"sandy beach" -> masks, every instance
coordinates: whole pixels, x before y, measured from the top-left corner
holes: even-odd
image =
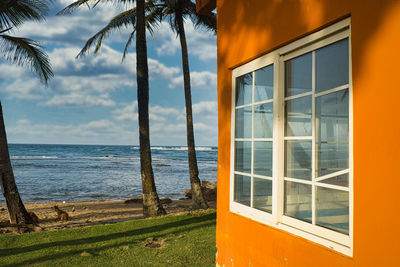
[[[66,203],[54,202],[34,204],[25,204],[26,209],[35,213],[39,219],[39,223],[36,231],[82,227],[103,224],[108,224],[130,220],[139,219],[143,219],[142,210],[142,204],[134,203],[127,203],[123,200],[119,201],[114,201],[106,202],[102,201],[92,202],[72,202]],[[191,199],[184,199],[182,200],[174,200],[170,203],[163,205],[169,215],[191,211]],[[8,213],[5,205],[0,206],[0,234],[16,233],[14,228],[10,227]],[[69,216],[69,221],[59,221],[57,218],[57,213],[51,208],[57,204],[59,208],[67,212]],[[216,209],[216,205],[215,201],[208,202],[210,208]]]

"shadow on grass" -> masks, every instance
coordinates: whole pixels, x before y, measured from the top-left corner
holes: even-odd
[[[215,224],[216,214],[212,212],[211,214],[207,214],[200,217],[196,217],[170,222],[164,224],[141,228],[128,231],[92,237],[61,241],[51,242],[23,247],[2,249],[0,251],[0,257],[16,255],[54,247],[59,246],[71,246],[82,245],[106,241],[125,237],[140,235],[146,235],[154,233],[160,233],[172,228],[178,228],[174,231],[168,231],[165,233],[156,235],[156,237],[160,237],[171,234],[179,234],[191,230]],[[80,249],[41,257],[34,259],[30,259],[17,263],[19,265],[36,263],[54,259],[58,259],[76,254],[82,252],[82,247]],[[102,250],[110,248],[117,247],[132,243],[132,239],[128,242],[123,242],[113,245],[103,246],[99,248],[87,249],[93,253],[97,253]],[[147,236],[143,237],[136,240],[142,240],[147,238]],[[10,265],[2,265],[5,266],[15,266],[16,262]]]
[[[67,252],[53,253],[50,255],[29,259],[19,262],[14,262],[11,264],[2,265],[0,266],[8,267],[23,266],[31,264],[37,264],[52,260],[65,258],[71,256],[76,256],[80,257],[80,254],[84,251],[88,252],[94,256],[98,255],[102,250],[110,249],[124,246],[128,245],[132,245],[133,241],[130,240],[125,242],[121,242],[117,244],[110,245],[106,245],[96,248],[81,248],[73,250]],[[194,226],[190,226],[186,228],[180,230],[169,232],[164,234],[152,236],[156,239],[167,236],[167,235],[176,234],[176,235],[187,231],[192,230],[197,228],[210,226],[215,224],[215,222],[207,222],[202,224]],[[136,239],[136,243],[140,243],[146,240],[149,237],[142,237],[144,238]],[[130,262],[133,264],[136,262]],[[98,240],[101,241],[103,240]]]

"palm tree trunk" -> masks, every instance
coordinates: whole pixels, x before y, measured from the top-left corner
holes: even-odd
[[[149,93],[148,74],[147,51],[145,21],[144,0],[137,0],[137,12],[136,35],[136,46],[137,68],[137,87],[138,107],[139,127],[140,155],[143,198],[143,211],[144,217],[152,217],[162,215],[166,213],[161,204],[156,189],[152,165],[150,141],[148,104],[149,104]]]
[[[10,223],[15,224],[23,225],[24,224],[34,224],[26,209],[20,197],[15,180],[11,163],[9,155],[7,139],[6,134],[3,117],[2,107],[0,102],[0,182],[8,210],[10,219]]]
[[[181,46],[182,60],[182,65],[184,81],[185,102],[186,108],[187,139],[188,153],[188,162],[189,166],[190,180],[192,192],[192,205],[193,209],[207,209],[208,205],[203,195],[200,182],[196,156],[193,125],[192,110],[191,90],[190,81],[190,76],[187,46],[183,22],[182,14],[177,13],[176,17],[178,25],[178,31],[180,39]]]

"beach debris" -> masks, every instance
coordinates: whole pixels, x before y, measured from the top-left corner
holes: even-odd
[[[67,203],[65,202],[67,201],[63,201],[63,204]]]
[[[165,241],[167,240],[160,238],[159,240],[155,239],[152,237],[151,237],[145,240],[144,247],[149,248],[161,248],[165,247]]]
[[[71,211],[74,212],[75,212],[75,207],[72,207]]]
[[[217,188],[217,184],[216,183],[212,183],[208,181],[204,180],[201,182],[203,187],[207,187],[211,189],[215,189]]]
[[[80,256],[84,257],[88,257],[93,255],[92,254],[86,251],[83,251],[80,255]]]
[[[110,202],[110,198],[109,197],[106,201],[106,202]]]
[[[3,206],[0,210],[1,211],[5,211],[6,210]]]
[[[58,220],[62,221],[66,221],[70,218],[69,217],[68,213],[60,209],[59,209],[57,205],[56,205],[52,208],[57,212]]]
[[[142,204],[143,202],[143,197],[136,197],[134,198],[125,200],[124,203],[125,204],[131,204],[133,203],[138,204]],[[172,200],[166,197],[161,197],[159,198],[162,205],[163,204],[168,204],[172,203]]]
[[[159,164],[154,164],[154,166],[163,167],[168,167],[172,165],[168,164],[158,163]]]
[[[39,223],[39,219],[37,215],[32,211],[29,211],[28,213],[34,223],[37,224]]]
[[[217,197],[217,185],[208,181],[202,181],[201,189],[203,193],[203,195],[206,201],[215,201]],[[185,196],[189,199],[192,199],[192,190],[190,189],[185,189],[184,192]]]

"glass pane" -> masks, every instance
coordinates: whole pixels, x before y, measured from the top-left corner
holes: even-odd
[[[348,168],[349,164],[348,160],[349,158],[349,106],[348,89],[334,93],[333,93],[316,98],[316,170],[316,175],[317,177]]]
[[[316,50],[316,91],[320,92],[340,86],[344,85],[349,83],[349,56],[348,39],[342,40],[322,48]]]
[[[254,138],[272,138],[273,136],[273,103],[265,103],[267,104],[255,105],[254,110]]]
[[[285,62],[285,95],[286,97],[303,93],[308,92],[312,90],[312,57],[311,53],[309,53],[289,60]]]
[[[252,73],[249,73],[244,75],[237,78],[236,79],[236,106],[238,106],[246,104],[250,104],[252,101],[252,83],[253,77]]]
[[[312,203],[312,198],[311,185],[302,184],[293,182],[285,181],[285,201],[284,214],[288,216],[292,217],[308,222],[312,222],[312,213],[311,209]]]
[[[272,65],[265,67],[256,71],[255,72],[255,102],[271,99],[273,98],[273,65]]]
[[[324,183],[328,184],[341,186],[348,187],[348,174],[344,174],[334,177],[330,178],[320,181],[320,183]]]
[[[247,142],[237,141],[235,143],[235,171],[249,173],[250,175],[251,171],[251,142]]]
[[[251,128],[252,123],[251,119],[252,117],[252,107],[245,107],[247,108],[242,108],[236,109],[235,128],[235,138],[251,138],[251,132],[252,126]]]
[[[254,182],[253,203],[253,207],[257,209],[258,209],[272,213],[272,181],[258,178],[254,178]]]
[[[332,189],[320,187],[316,187],[316,224],[340,232],[345,234],[349,234],[349,196],[348,192]]]
[[[234,201],[245,205],[250,206],[251,190],[251,178],[248,176],[239,175],[235,175],[235,180],[234,189],[235,187],[234,194]]]
[[[312,134],[311,117],[312,119],[312,100],[311,96],[303,97],[287,101],[285,101],[285,136],[311,136]]]
[[[270,177],[272,177],[272,146],[272,142],[254,142],[254,174],[262,175]]]
[[[285,141],[285,168],[284,173],[285,177],[300,179],[305,180],[311,180],[312,176],[311,177],[312,167],[311,169],[312,141],[292,141],[287,140],[289,141]]]

